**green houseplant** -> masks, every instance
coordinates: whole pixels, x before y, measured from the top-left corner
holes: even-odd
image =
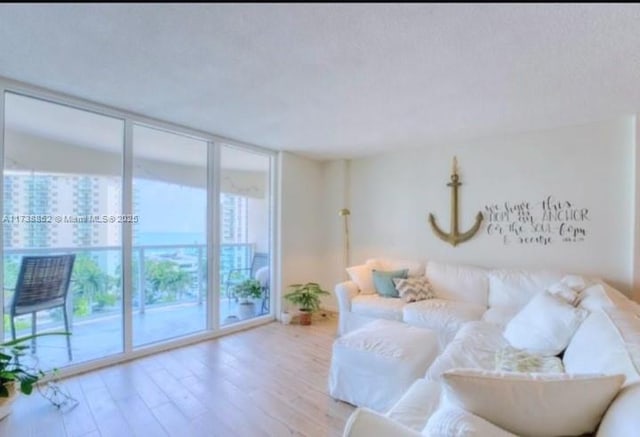
[[[23,337],[0,343],[0,420],[9,414],[12,403],[20,392],[26,395],[30,395],[36,385],[46,374],[42,371],[31,366],[24,361],[19,360],[27,355],[25,350],[31,347],[25,343],[38,337],[50,335],[70,335],[70,333],[64,332],[54,332],[52,333],[44,333]]]
[[[239,315],[241,319],[249,318],[255,316],[255,305],[252,299],[259,299],[262,295],[262,287],[259,281],[254,279],[247,279],[236,285],[234,288],[235,295],[240,299]]]
[[[289,286],[290,292],[283,296],[291,303],[299,306],[301,312],[300,319],[300,325],[311,325],[311,314],[319,309],[321,301],[320,296],[329,294],[328,292],[322,289],[318,283],[313,282],[309,282],[304,284],[293,284]]]

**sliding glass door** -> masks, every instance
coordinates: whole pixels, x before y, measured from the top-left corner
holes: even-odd
[[[133,347],[166,340],[205,330],[207,317],[207,244],[207,142],[167,131],[136,125],[133,131],[133,210],[136,222],[133,226],[132,292],[133,312]]]
[[[44,368],[60,367],[110,357],[123,360],[138,350],[155,350],[158,343],[179,343],[181,338],[211,333],[263,317],[266,321],[273,315],[272,240],[273,205],[272,166],[275,157],[270,151],[218,142],[215,137],[170,124],[151,121],[120,111],[49,94],[44,98],[24,87],[15,90],[0,78],[2,137],[0,153],[3,158],[3,204],[2,258],[4,318],[2,329],[4,340],[33,333],[69,330],[72,336],[49,336],[38,339],[31,348]]]
[[[5,341],[14,335],[21,337],[35,332],[64,331],[66,322],[72,334],[68,345],[64,337],[43,337],[34,343],[39,360],[49,368],[123,352],[123,333],[122,288],[119,279],[122,256],[122,159],[124,124],[122,120],[12,93],[5,93],[3,197],[3,266],[5,295],[4,333]],[[72,255],[70,266],[60,261],[60,255]],[[61,284],[61,290],[51,290]]]
[[[269,314],[271,310],[271,286],[270,219],[271,205],[270,182],[271,170],[270,157],[263,154],[224,145],[220,151],[220,191],[219,212],[220,234],[221,241],[219,254],[220,272],[220,325],[229,325]]]

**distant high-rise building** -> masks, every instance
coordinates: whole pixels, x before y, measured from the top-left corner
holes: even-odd
[[[121,216],[121,179],[116,177],[58,174],[34,174],[23,172],[6,172],[4,177],[3,230],[5,248],[83,247],[100,246],[119,246],[121,242],[121,226],[117,223],[102,223],[85,219],[91,216]],[[28,221],[37,216],[50,217],[50,221]],[[62,217],[61,222],[55,221],[56,217]]]
[[[221,238],[220,269],[224,271],[241,266],[248,266],[250,262],[249,258],[250,254],[247,246],[248,240],[248,200],[246,197],[222,193],[220,199]]]
[[[113,176],[66,174],[49,174],[12,171],[5,171],[3,209],[5,216],[3,223],[4,245],[6,249],[53,248],[63,248],[120,247],[122,243],[122,225],[118,223],[104,223],[81,219],[87,217],[122,216],[122,193],[121,178]],[[250,265],[252,252],[249,242],[248,197],[222,193],[219,212],[221,220],[221,239],[220,266],[222,271]],[[134,212],[139,209],[140,198],[139,185],[134,185],[132,199]],[[52,221],[40,222],[25,222],[22,217],[51,217]],[[134,246],[138,246],[141,232],[137,231],[141,223],[134,223]],[[91,253],[95,260],[102,259],[101,263],[106,263],[101,255],[111,251],[98,250]],[[202,209],[207,208],[203,201]],[[55,217],[62,217],[58,222]]]

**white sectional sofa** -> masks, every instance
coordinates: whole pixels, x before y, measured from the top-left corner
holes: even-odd
[[[520,435],[553,436],[556,429],[562,435],[594,434],[601,437],[640,436],[640,305],[627,299],[623,294],[601,281],[590,281],[576,309],[583,315],[566,348],[550,368],[532,373],[496,372],[496,356],[511,346],[503,334],[507,323],[534,298],[566,276],[560,272],[516,270],[487,270],[463,266],[429,262],[424,270],[432,285],[437,298],[408,304],[398,299],[385,298],[363,292],[354,280],[338,284],[335,289],[340,304],[340,333],[346,333],[378,318],[400,321],[434,330],[440,336],[441,352],[427,370],[385,414],[362,408],[356,409],[345,428],[344,436],[507,436]],[[414,263],[375,259],[367,262],[368,267],[382,270],[403,267],[421,275]]]
[[[348,269],[353,279],[336,285],[335,292],[339,306],[339,335],[344,334],[358,328],[371,321],[380,318],[405,322],[415,326],[432,329],[437,331],[442,348],[452,340],[459,328],[466,322],[483,319],[500,323],[506,321],[525,305],[534,294],[559,281],[565,275],[561,272],[545,270],[532,271],[519,269],[488,270],[475,267],[442,263],[431,261],[425,266],[419,262],[378,258],[368,260],[363,266],[356,266]],[[373,288],[373,283],[367,277],[373,269],[384,270],[407,269],[410,276],[426,275],[437,298],[408,304],[402,300],[380,297]]]

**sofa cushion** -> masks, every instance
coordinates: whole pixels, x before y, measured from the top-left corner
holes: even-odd
[[[482,418],[462,409],[448,406],[443,406],[436,411],[429,419],[427,424],[421,434],[431,437],[517,437],[517,436],[497,426]]]
[[[444,387],[447,398],[451,403],[483,418],[502,428],[518,435],[535,436],[561,436],[579,435],[594,432],[604,413],[615,396],[624,380],[624,375],[601,375],[531,374],[492,372],[470,369],[459,369],[443,374]]]
[[[391,419],[417,431],[423,430],[429,418],[438,407],[441,399],[441,384],[433,381],[428,381],[424,379],[417,379],[386,415]]]
[[[516,307],[521,308],[525,306],[534,295],[545,290],[553,284],[560,281],[564,275],[558,272],[543,270],[534,271],[532,270],[510,269],[504,269],[500,270],[493,270],[488,273],[489,281],[489,296],[488,301],[490,307],[498,306],[501,307]]]
[[[488,303],[489,283],[487,277],[487,270],[476,267],[453,264],[448,264],[431,261],[427,263],[426,274],[433,288],[435,294],[437,298],[459,301],[468,302],[483,306],[486,309]]]
[[[563,361],[566,371],[570,373],[620,373],[626,376],[626,385],[640,381],[640,319],[633,313],[613,308],[592,312],[576,331],[563,356]]]
[[[512,318],[519,312],[520,308],[516,307],[505,307],[497,306],[489,308],[483,315],[482,321],[498,325],[503,327],[507,325]]]
[[[399,270],[408,269],[408,276],[424,276],[425,272],[425,268],[424,264],[418,261],[387,258],[372,258],[374,259],[369,259],[365,262],[373,269],[390,270]]]
[[[372,273],[373,280],[376,291],[380,296],[391,298],[398,298],[399,294],[395,287],[394,279],[406,279],[408,270],[406,269],[400,270],[386,271],[374,269]]]
[[[353,313],[374,318],[378,318],[391,320],[402,321],[403,317],[403,308],[406,304],[402,299],[386,298],[380,296],[376,294],[361,294],[354,297],[351,302],[351,310]]]
[[[438,332],[441,344],[443,346],[450,342],[454,337],[462,325],[469,321],[480,320],[486,308],[483,306],[472,303],[448,300],[435,298],[413,303],[407,304],[403,307],[403,321],[409,324],[434,330]]]
[[[526,350],[535,354],[551,356],[558,355],[566,348],[575,332],[587,315],[587,311],[581,308],[577,308],[554,296],[545,291],[536,295],[506,326],[504,336],[513,347]]]
[[[489,370],[495,369],[495,356],[498,351],[508,345],[502,334],[502,329],[497,325],[479,321],[474,321],[463,325],[454,338],[434,361],[427,371],[425,376],[426,380],[439,381],[444,372],[457,368],[475,368]]]

